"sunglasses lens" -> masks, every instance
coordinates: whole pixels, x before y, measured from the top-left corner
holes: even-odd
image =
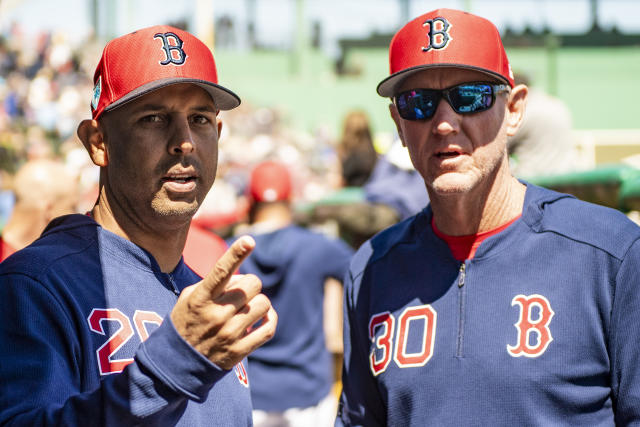
[[[404,92],[396,96],[396,105],[401,117],[406,120],[426,120],[433,117],[443,93],[448,102],[458,114],[469,114],[487,110],[492,107],[495,98],[494,93],[494,85],[486,83],[466,83],[444,90],[422,89],[416,89]],[[496,86],[496,88],[502,88],[502,86]]]
[[[460,114],[480,112],[488,109],[492,106],[494,98],[492,85],[486,84],[464,84],[453,88],[449,93],[449,97],[453,108]]]
[[[437,91],[424,90],[413,90],[401,93],[396,98],[396,105],[402,118],[408,120],[423,120],[431,118],[434,114],[438,104],[439,97]]]

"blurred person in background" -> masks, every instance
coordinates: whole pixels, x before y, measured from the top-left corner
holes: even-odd
[[[522,178],[532,178],[569,172],[577,168],[576,162],[577,152],[573,135],[572,117],[569,108],[562,100],[534,87],[530,87],[529,77],[524,73],[515,73],[514,78],[516,85],[523,84],[529,87],[526,109],[522,123],[516,134],[508,138],[508,149],[512,173],[516,176]]]
[[[419,173],[413,167],[406,150],[397,139],[383,156],[375,150],[372,127],[367,114],[359,110],[352,110],[345,115],[341,137],[336,150],[338,155],[339,168],[342,178],[342,187],[311,207],[310,212],[297,214],[297,220],[301,223],[310,224],[334,221],[338,224],[338,234],[355,249],[378,232],[417,213],[427,205],[428,201],[423,181]]]
[[[391,209],[396,216],[395,222],[405,219],[417,213],[427,205],[428,201],[423,181],[418,172],[414,169],[406,149],[397,137],[384,155],[379,155],[375,148],[372,127],[367,114],[362,111],[357,110],[349,112],[345,117],[342,136],[338,148],[344,185],[346,187],[363,187],[365,200],[370,203],[372,209]]]
[[[348,187],[362,187],[369,179],[378,161],[378,154],[374,146],[372,130],[370,124],[368,116],[364,111],[356,110],[347,113],[344,118],[342,134],[337,147],[337,152],[341,167],[343,182],[343,186]]]
[[[397,222],[400,217],[395,208],[387,203],[392,196],[390,193],[386,199],[381,198],[369,204],[365,187],[381,163],[381,157],[375,149],[372,129],[367,113],[360,110],[352,110],[344,116],[342,133],[337,148],[339,167],[342,178],[342,188],[328,197],[340,203],[323,203],[316,207],[313,216],[315,222],[330,219],[337,221],[340,235],[355,248],[379,231]]]
[[[396,215],[396,222],[406,219],[416,214],[426,207],[429,201],[422,178],[413,166],[406,147],[402,146],[401,140],[397,136],[384,156],[380,157],[370,177],[364,186],[365,198],[372,205],[383,205],[392,208]]]
[[[37,239],[48,223],[56,217],[76,212],[79,195],[76,179],[66,168],[62,162],[46,159],[30,160],[22,166],[13,178],[13,189],[15,200],[11,214],[0,235],[0,260],[3,260],[14,252],[23,248]]]
[[[239,273],[256,275],[262,280],[264,294],[268,296],[279,315],[279,324],[274,338],[249,357],[248,373],[251,379],[251,392],[254,409],[254,423],[256,427],[298,426],[305,427],[333,425],[338,402],[331,386],[337,379],[334,361],[339,361],[342,353],[342,283],[352,252],[346,243],[292,224],[292,178],[288,168],[280,162],[264,161],[253,167],[248,184],[249,212],[249,224],[238,231],[250,234],[256,241],[256,247],[239,269]]]

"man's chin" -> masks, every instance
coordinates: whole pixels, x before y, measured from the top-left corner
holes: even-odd
[[[434,179],[430,186],[433,193],[443,196],[461,194],[470,191],[473,187],[474,181],[468,176],[461,173],[447,173]]]
[[[152,203],[152,207],[157,216],[164,218],[183,219],[187,219],[189,220],[194,216],[198,209],[199,205],[196,201],[191,202],[178,202]]]

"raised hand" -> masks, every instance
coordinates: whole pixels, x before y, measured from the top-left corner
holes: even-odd
[[[250,236],[244,236],[234,242],[218,261],[208,275],[201,281],[184,289],[171,313],[171,319],[177,331],[189,344],[222,369],[230,369],[258,347],[273,337],[277,322],[277,315],[268,298],[261,293],[262,283],[256,275],[234,275],[235,271],[255,247],[255,242]],[[260,325],[254,325],[261,320]]]

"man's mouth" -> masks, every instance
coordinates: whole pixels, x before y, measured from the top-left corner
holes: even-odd
[[[190,173],[169,173],[162,178],[163,185],[167,187],[170,190],[176,192],[186,192],[191,191],[195,188],[198,177],[196,174]]]
[[[436,155],[437,158],[443,159],[455,157],[460,155],[461,154],[459,151],[451,150],[453,151],[448,151],[438,152]]]
[[[171,176],[169,177],[165,177],[161,179],[166,182],[186,183],[191,181],[195,181],[197,178],[194,176],[179,176],[173,177],[175,176]]]

